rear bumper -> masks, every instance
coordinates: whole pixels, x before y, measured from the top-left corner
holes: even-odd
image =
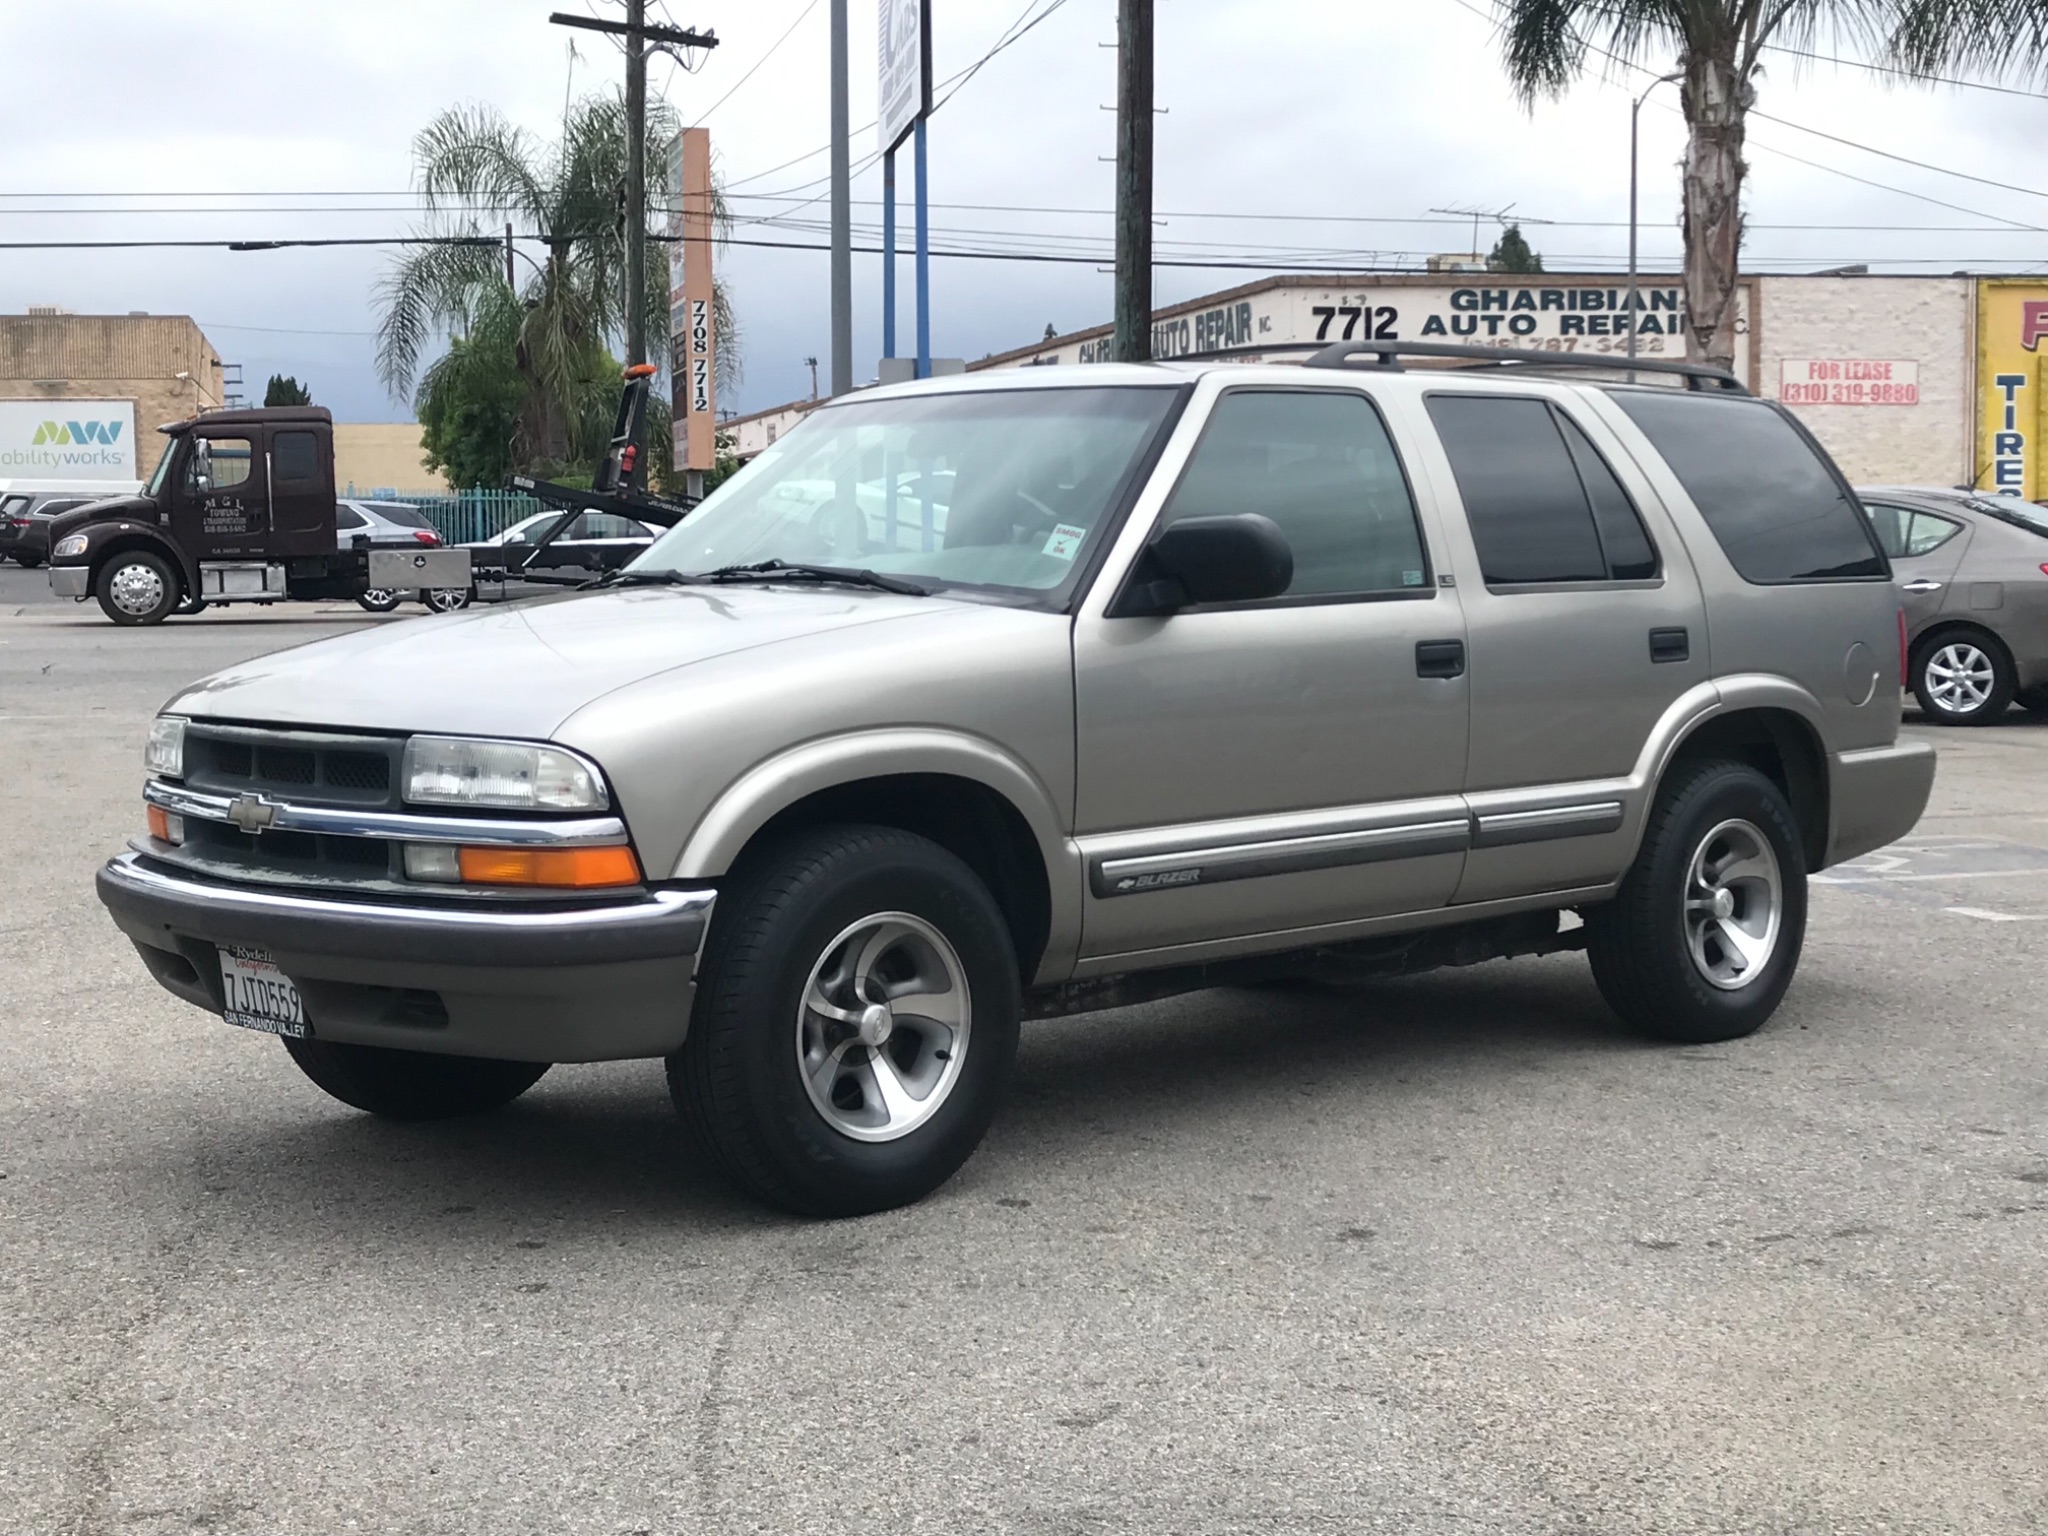
[[[49,570],[50,585],[54,596],[80,598],[90,595],[90,568],[83,566],[60,566],[52,565]]]
[[[1914,829],[1928,802],[1937,767],[1934,747],[1923,742],[1900,741],[1885,747],[1834,753],[1830,781],[1831,828],[1825,868],[1894,842]]]
[[[441,1053],[564,1063],[664,1055],[679,1047],[687,1030],[696,966],[716,898],[711,890],[656,890],[627,902],[544,911],[517,908],[385,903],[304,895],[193,878],[131,853],[114,858],[96,876],[98,895],[158,981],[177,996],[217,1013],[222,1009],[217,946],[233,943],[267,949],[300,989],[309,1026],[316,1038]]]

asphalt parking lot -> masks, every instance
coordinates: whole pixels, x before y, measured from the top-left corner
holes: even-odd
[[[1224,992],[1027,1028],[1014,1098],[963,1175],[921,1207],[849,1223],[799,1224],[733,1198],[685,1153],[656,1063],[559,1068],[499,1117],[422,1127],[379,1124],[318,1094],[272,1040],[226,1027],[153,986],[92,895],[91,873],[136,827],[144,724],[176,686],[219,665],[372,621],[350,607],[235,610],[128,632],[10,567],[0,581],[0,1525],[3,1533],[631,1533],[792,1532],[1985,1533],[2048,1530],[2048,720],[1946,734],[1933,811],[1907,843],[1822,877],[1800,978],[1776,1020],[1753,1040],[1701,1049],[1643,1045],[1608,1015],[1578,957],[1499,963],[1351,991]]]

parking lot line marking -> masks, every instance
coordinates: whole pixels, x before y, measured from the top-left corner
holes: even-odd
[[[1850,876],[1814,875],[1809,877],[1810,883],[1826,885],[1879,884],[1988,878],[2022,878],[2048,875],[2048,869],[1962,871],[1918,874],[1879,874]]]
[[[1960,906],[1950,906],[1942,909],[1948,913],[1985,921],[2005,923],[2048,920],[2048,915],[2036,914],[2007,914],[1979,908]]]

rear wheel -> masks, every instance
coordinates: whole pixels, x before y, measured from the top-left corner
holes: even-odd
[[[472,590],[466,589],[429,589],[421,594],[421,600],[426,607],[437,613],[452,613],[467,608],[472,600]]]
[[[1922,709],[1935,723],[1950,725],[1979,725],[1992,723],[2004,714],[2013,700],[2017,682],[2015,667],[2004,646],[1988,634],[1975,631],[1949,631],[1925,640],[1912,659],[1912,688]]]
[[[318,1040],[286,1038],[281,1042],[305,1075],[331,1096],[355,1108],[392,1120],[427,1120],[481,1113],[500,1108],[528,1089],[548,1071],[550,1064],[440,1055]]]
[[[1783,793],[1768,778],[1745,764],[1714,760],[1681,769],[1659,794],[1637,860],[1613,901],[1585,912],[1589,957],[1598,987],[1612,1008],[1636,1028],[1659,1039],[1696,1043],[1724,1041],[1751,1034],[1774,1013],[1793,977],[1802,946],[1807,906],[1806,865],[1799,829]]]
[[[402,600],[402,594],[394,589],[371,588],[356,596],[357,603],[367,611],[380,614],[396,611]]]
[[[101,567],[96,584],[96,595],[105,614],[118,625],[140,625],[160,623],[174,611],[181,599],[181,583],[168,562],[151,551],[133,550],[114,555]]]
[[[16,553],[13,558],[18,565],[26,569],[35,569],[43,563],[42,558],[36,555]]]
[[[957,857],[925,839],[887,827],[839,826],[801,833],[754,856],[721,896],[685,1044],[667,1064],[672,1097],[697,1143],[732,1182],[755,1197],[801,1214],[849,1217],[914,1202],[944,1183],[971,1155],[995,1113],[1015,1058],[1019,1013],[1018,966],[1003,917],[985,886]]]

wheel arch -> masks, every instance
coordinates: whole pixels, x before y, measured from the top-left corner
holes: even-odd
[[[1826,750],[1814,719],[1792,699],[1743,703],[1700,719],[1678,739],[1658,771],[1659,786],[1690,764],[1715,757],[1748,764],[1772,781],[1785,795],[1798,825],[1809,871],[1824,868],[1832,824]]]
[[[957,855],[985,881],[1006,916],[1025,981],[1065,976],[1079,947],[1079,860],[1063,831],[1050,793],[1034,773],[992,743],[943,731],[893,729],[808,743],[761,764],[729,786],[698,824],[675,864],[674,879],[717,881],[759,842],[800,826],[833,822],[861,822],[895,827],[929,838]]]
[[[197,591],[196,570],[190,566],[176,545],[155,531],[135,526],[120,527],[107,537],[103,545],[96,540],[87,552],[91,584],[97,590],[101,570],[108,561],[122,554],[139,550],[158,555],[167,561],[183,586],[184,594],[189,597]]]

